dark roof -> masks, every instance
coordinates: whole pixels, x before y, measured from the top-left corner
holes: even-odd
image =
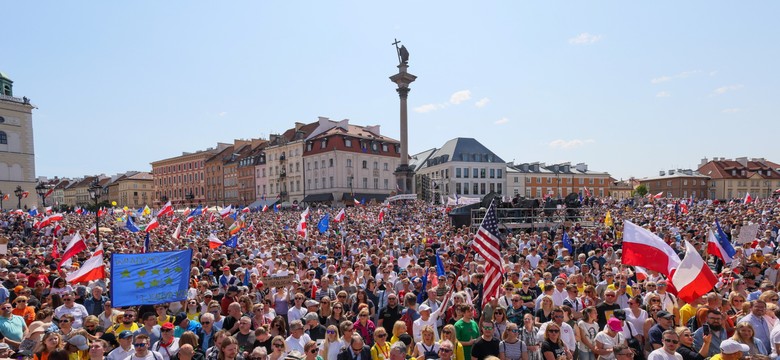
[[[442,163],[454,161],[465,162],[496,163],[505,163],[502,159],[474,138],[459,138],[448,140],[441,148],[434,151],[424,163],[420,163],[415,169],[423,168],[427,166],[433,166]],[[423,157],[428,152],[424,152],[418,155],[418,162],[420,157]]]

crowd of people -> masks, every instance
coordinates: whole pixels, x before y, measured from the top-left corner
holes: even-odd
[[[484,298],[485,262],[470,248],[475,228],[453,227],[445,209],[418,201],[349,207],[345,219],[320,232],[314,225],[327,213],[332,220],[340,210],[322,206],[310,209],[306,236],[296,230],[302,211],[294,210],[240,213],[237,220],[245,224],[236,247],[209,248],[208,235],[228,239],[228,224],[207,214],[188,224],[180,213],[157,219],[163,225],[150,233],[151,251],[193,249],[188,297],[179,302],[118,308],[111,304],[110,276],[84,284],[67,283],[66,275],[85,261],[99,244],[93,231],[94,218],[69,212],[62,221],[37,229],[29,215],[10,211],[0,216],[6,251],[0,257],[0,358],[30,358],[36,360],[281,360],[400,360],[404,359],[483,360],[620,360],[637,359],[718,360],[777,358],[780,345],[776,247],[780,206],[771,198],[750,203],[699,201],[688,204],[682,212],[672,199],[618,201],[595,198],[577,219],[546,228],[521,228],[505,232],[502,241],[503,282],[497,297]],[[621,263],[622,222],[626,220],[649,229],[683,256],[686,240],[693,243],[718,274],[719,282],[707,295],[686,304],[675,296],[665,276]],[[102,214],[99,237],[108,267],[111,253],[138,253],[144,246],[144,234],[125,230],[126,211],[116,210]],[[760,224],[756,241],[737,244],[733,262],[726,263],[707,254],[707,235],[716,218],[733,242],[747,224]],[[89,246],[61,270],[57,257],[77,231]],[[573,242],[573,254],[561,242],[564,231]],[[270,277],[285,277],[290,280],[271,288]],[[172,237],[179,224],[191,231]],[[138,224],[150,219],[136,218]]]

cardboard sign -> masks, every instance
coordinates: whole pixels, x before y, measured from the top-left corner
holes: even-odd
[[[291,285],[294,279],[294,275],[288,275],[284,276],[279,276],[265,277],[261,279],[265,288],[281,287],[285,287]]]

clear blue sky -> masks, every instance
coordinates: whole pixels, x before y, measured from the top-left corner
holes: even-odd
[[[410,49],[410,72],[418,76],[410,94],[410,153],[418,153],[456,137],[475,137],[508,162],[587,162],[592,170],[607,171],[617,178],[653,176],[661,169],[697,167],[701,157],[763,157],[780,163],[780,148],[777,144],[780,75],[778,43],[780,3],[767,1],[739,3],[721,1],[651,2],[550,2],[391,1],[133,1],[115,2],[12,1],[4,3],[0,69],[14,79],[15,96],[28,96],[39,109],[34,112],[37,175],[72,176],[150,169],[150,162],[241,138],[264,136],[324,116],[363,125],[381,124],[383,133],[398,139],[398,97],[388,77],[398,70],[392,39],[397,38]]]

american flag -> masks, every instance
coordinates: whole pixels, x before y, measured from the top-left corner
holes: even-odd
[[[486,272],[483,285],[483,304],[485,304],[493,298],[498,296],[498,292],[503,278],[500,251],[500,235],[498,231],[498,220],[496,214],[495,205],[492,201],[475,236],[472,246],[475,252],[486,260],[485,269]]]

